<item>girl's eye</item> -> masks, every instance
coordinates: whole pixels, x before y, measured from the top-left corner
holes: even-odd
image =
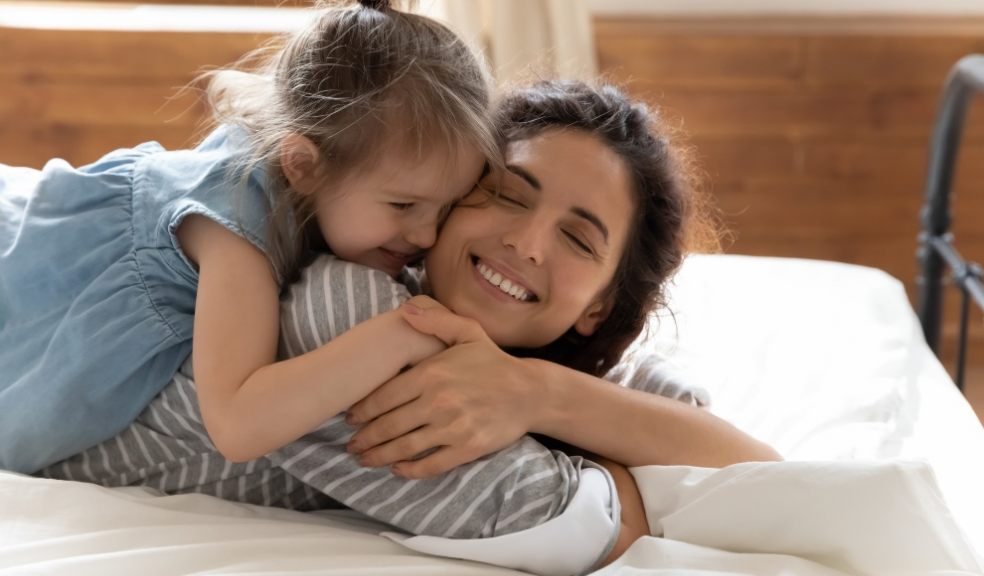
[[[564,234],[569,240],[577,250],[587,255],[593,256],[594,253],[590,245],[578,238],[575,234],[565,231]]]
[[[395,209],[400,211],[404,211],[408,210],[413,207],[413,203],[390,202],[389,205]]]
[[[522,207],[526,207],[524,203],[519,198],[511,196],[505,194],[501,191],[497,192],[494,197],[501,202],[515,206]]]

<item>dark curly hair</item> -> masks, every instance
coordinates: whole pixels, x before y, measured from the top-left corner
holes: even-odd
[[[535,350],[509,350],[514,354],[548,360],[598,376],[603,375],[618,362],[624,350],[642,331],[649,313],[665,304],[664,286],[682,263],[686,251],[696,238],[710,239],[713,246],[716,234],[705,202],[696,185],[695,171],[684,150],[672,144],[657,115],[644,104],[629,99],[620,89],[610,85],[593,86],[577,81],[543,81],[508,92],[499,102],[496,118],[502,150],[512,142],[525,140],[552,129],[583,131],[597,138],[620,157],[630,172],[636,207],[626,246],[607,294],[612,304],[610,314],[591,336],[584,337],[572,328],[551,344]]]

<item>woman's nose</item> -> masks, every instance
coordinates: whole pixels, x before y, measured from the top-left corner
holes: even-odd
[[[533,219],[527,219],[514,226],[503,235],[503,244],[515,250],[518,256],[523,259],[528,259],[538,265],[542,264],[547,246],[546,234],[550,229],[546,226],[538,223]]]

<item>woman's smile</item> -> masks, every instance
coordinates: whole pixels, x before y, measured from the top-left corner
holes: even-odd
[[[528,283],[519,277],[519,275],[507,269],[504,265],[477,257],[472,257],[475,282],[486,292],[499,301],[518,304],[528,304],[538,301],[536,293],[530,288]]]

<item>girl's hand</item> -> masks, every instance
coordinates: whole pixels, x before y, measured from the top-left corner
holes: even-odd
[[[449,349],[424,361],[382,385],[348,410],[348,423],[365,426],[349,441],[349,452],[360,454],[361,465],[374,467],[394,464],[394,473],[413,478],[421,478],[436,475],[506,447],[528,432],[540,404],[536,388],[524,361],[506,354],[491,341],[477,322],[456,315],[431,300],[414,298],[400,309],[405,320],[421,333],[435,336],[447,344]],[[426,456],[412,460],[416,456],[426,452]]]
[[[447,311],[448,309],[437,301],[430,297],[425,295],[418,295],[407,300],[402,304],[401,309],[405,312],[404,317],[409,321],[419,315],[418,311],[434,309]],[[424,333],[428,335],[435,335],[428,333]]]

